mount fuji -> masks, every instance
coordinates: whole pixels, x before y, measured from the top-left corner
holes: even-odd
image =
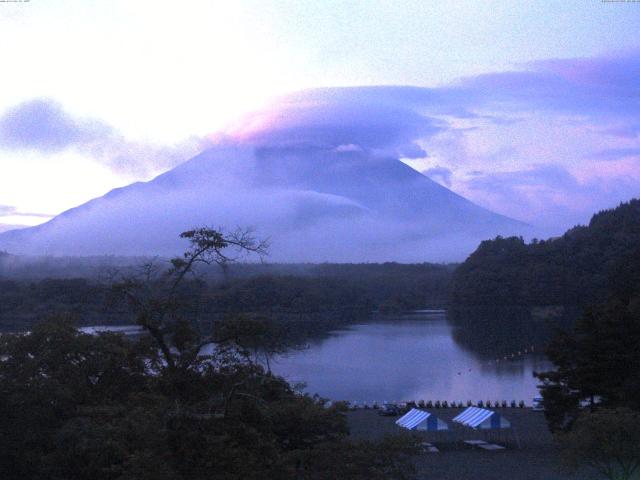
[[[117,189],[61,214],[40,226],[0,233],[0,248],[12,253],[38,255],[175,255],[186,247],[178,237],[180,232],[199,226],[230,229],[252,226],[258,238],[268,238],[271,246],[268,261],[289,262],[357,262],[390,261],[411,262],[460,260],[476,248],[479,241],[498,235],[523,234],[529,226],[480,207],[433,181],[395,158],[352,147],[328,148],[301,145],[270,147],[235,143],[211,148],[148,182],[139,182]]]

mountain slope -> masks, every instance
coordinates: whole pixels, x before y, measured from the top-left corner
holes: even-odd
[[[0,247],[15,253],[61,255],[119,254],[124,255],[154,254],[173,255],[185,247],[177,237],[180,232],[195,226],[207,225],[217,227],[253,226],[258,236],[271,238],[271,261],[441,261],[462,259],[482,239],[500,234],[523,233],[525,225],[481,208],[425,177],[398,160],[370,155],[361,151],[339,151],[306,147],[268,149],[230,146],[211,149],[146,183],[137,183],[118,189],[61,214],[43,225],[0,234]]]

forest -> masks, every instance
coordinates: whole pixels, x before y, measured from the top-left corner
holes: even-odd
[[[386,263],[382,264],[244,264],[229,264],[224,270],[216,266],[200,266],[181,288],[182,314],[197,322],[213,322],[235,313],[269,318],[293,344],[307,337],[321,334],[349,323],[367,318],[373,312],[394,313],[423,308],[442,308],[447,305],[451,274],[456,265]],[[121,325],[133,323],[134,319],[126,306],[114,296],[112,287],[115,277],[137,275],[144,265],[167,266],[169,261],[161,259],[129,259],[104,257],[79,259],[61,258],[22,259],[5,253],[0,259],[0,331],[21,331],[29,328],[37,321],[52,315],[69,315],[80,325]]]
[[[351,441],[340,405],[329,406],[320,398],[304,395],[272,372],[254,356],[259,346],[264,357],[279,350],[283,345],[261,320],[234,313],[219,321],[202,326],[196,318],[185,315],[185,308],[196,308],[193,294],[186,298],[183,292],[193,292],[196,285],[186,278],[197,262],[216,263],[229,243],[219,232],[203,229],[182,234],[191,241],[185,256],[172,259],[169,269],[146,269],[141,276],[122,276],[110,286],[114,301],[123,300],[135,323],[148,333],[134,340],[109,331],[92,335],[80,332],[69,315],[50,316],[32,326],[29,334],[3,334],[0,339],[0,477],[8,479],[132,479],[194,480],[203,479],[310,479],[329,478],[360,479],[408,478],[414,467],[406,460],[418,451],[415,439],[396,437],[379,443]],[[253,249],[252,241],[245,241],[241,248]]]
[[[485,241],[453,273],[451,285],[451,303],[456,306],[548,306],[553,305],[584,306],[601,303],[607,299],[610,283],[624,281],[621,276],[624,265],[640,255],[640,200],[634,199],[613,209],[602,211],[594,215],[587,226],[578,226],[569,230],[560,237],[526,243],[521,237],[498,238]]]

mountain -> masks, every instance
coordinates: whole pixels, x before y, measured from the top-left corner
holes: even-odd
[[[183,250],[185,245],[177,236],[186,229],[205,225],[229,229],[252,226],[259,238],[269,237],[271,246],[270,261],[295,262],[444,261],[459,260],[475,248],[480,240],[500,234],[521,234],[528,228],[524,224],[481,208],[438,184],[394,158],[376,156],[360,150],[301,147],[260,148],[243,145],[212,148],[148,182],[139,182],[117,189],[61,214],[41,226],[0,233],[0,248],[15,253],[45,255],[173,255]]]

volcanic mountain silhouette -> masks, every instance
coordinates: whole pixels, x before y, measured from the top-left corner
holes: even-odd
[[[269,238],[271,244],[269,261],[293,262],[446,261],[463,259],[481,240],[499,235],[523,234],[527,225],[480,207],[431,180],[395,158],[378,155],[356,148],[324,148],[305,145],[269,147],[231,144],[211,148],[148,182],[139,182],[117,189],[61,214],[41,226],[0,233],[0,248],[13,253],[44,255],[174,255],[185,249],[185,243],[177,236],[183,231],[200,226],[222,227],[232,231],[237,227],[253,227],[258,238]]]

